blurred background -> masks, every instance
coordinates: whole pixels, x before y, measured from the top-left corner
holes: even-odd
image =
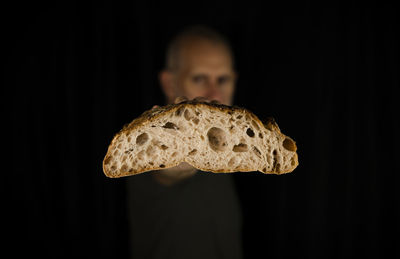
[[[399,257],[400,180],[399,179],[399,42],[398,9],[391,5],[375,4],[325,4],[309,1],[257,4],[243,2],[236,4],[227,1],[188,3],[179,5],[168,2],[102,1],[54,1],[50,3],[38,1],[11,3],[2,7],[2,27],[5,82],[1,87],[4,140],[2,195],[2,222],[3,248],[14,255],[30,255],[45,258],[75,258],[85,256],[93,258],[129,258],[125,179],[107,179],[102,172],[102,161],[112,137],[123,125],[153,106],[165,102],[158,83],[158,72],[163,68],[166,45],[171,37],[188,25],[199,24],[210,26],[225,35],[233,45],[239,77],[234,104],[248,108],[261,118],[273,115],[283,132],[297,141],[300,165],[293,173],[280,176],[262,174],[258,172],[238,173],[234,176],[243,211],[243,241],[245,258],[302,258]]]

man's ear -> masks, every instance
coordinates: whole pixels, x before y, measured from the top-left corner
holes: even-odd
[[[175,79],[175,75],[169,71],[167,70],[162,70],[159,74],[159,79],[162,90],[163,91],[168,103],[173,103],[174,100],[176,96],[176,90]]]

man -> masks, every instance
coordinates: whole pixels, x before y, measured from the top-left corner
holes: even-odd
[[[199,171],[186,163],[182,163],[176,167],[132,177],[128,180],[128,202],[131,224],[131,244],[132,258],[241,258],[242,254],[241,245],[241,217],[239,205],[234,188],[234,184],[229,174],[215,174]],[[168,103],[183,101],[182,95],[189,99],[200,98],[217,101],[231,106],[235,87],[236,77],[233,67],[233,56],[229,45],[223,37],[211,29],[197,26],[187,29],[177,36],[170,44],[167,52],[166,67],[159,75],[160,83]]]

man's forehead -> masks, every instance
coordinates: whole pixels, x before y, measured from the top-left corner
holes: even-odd
[[[230,66],[220,66],[216,67],[206,66],[193,66],[189,68],[188,67],[187,73],[190,75],[206,75],[223,76],[227,76],[232,75],[233,71]]]
[[[229,52],[225,46],[221,44],[211,43],[213,42],[202,41],[204,42],[194,42],[182,49],[181,57],[181,63],[184,67],[186,69],[199,72],[203,71],[207,71],[211,69],[216,70],[223,72],[228,72],[232,70],[232,58]]]

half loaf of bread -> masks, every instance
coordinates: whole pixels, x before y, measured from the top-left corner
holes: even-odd
[[[148,171],[162,169],[176,166],[182,162],[186,162],[198,169],[215,173],[245,171],[259,171],[265,173],[281,174],[293,171],[298,165],[297,147],[294,141],[289,137],[282,134],[274,119],[270,118],[263,122],[249,110],[235,106],[228,106],[220,104],[195,101],[187,101],[177,104],[172,104],[146,111],[139,117],[128,124],[118,133],[113,138],[103,162],[103,171],[107,177],[119,177],[133,175]]]

